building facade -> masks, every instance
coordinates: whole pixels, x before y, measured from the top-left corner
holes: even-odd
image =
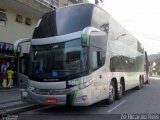
[[[104,0],[58,0],[58,5],[57,3],[58,7],[68,6],[69,5],[83,3],[90,3],[100,5],[102,4]]]
[[[10,87],[17,86],[18,83],[17,78],[18,67],[17,64],[18,62],[17,57],[13,52],[13,44],[17,39],[29,37],[29,38],[32,36],[33,32],[34,29],[38,20],[44,13],[49,11],[53,9],[51,8],[46,6],[40,2],[36,0],[1,0],[0,3],[0,89],[2,88],[6,88]],[[22,45],[25,46],[26,46],[22,51],[24,54],[27,48],[27,45]],[[8,80],[9,76],[12,76],[12,81]],[[14,72],[8,72],[9,70],[11,71],[12,70]]]

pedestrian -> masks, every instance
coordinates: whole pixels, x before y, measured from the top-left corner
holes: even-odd
[[[9,67],[7,71],[8,79],[8,87],[10,87],[10,89],[13,85],[13,77],[14,73],[13,68]]]
[[[6,69],[7,71],[6,61],[4,59],[2,62],[1,69],[1,73],[2,85],[4,88],[7,87],[7,76]]]

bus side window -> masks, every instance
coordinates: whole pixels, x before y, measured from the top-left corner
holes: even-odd
[[[95,70],[98,68],[98,58],[97,51],[93,51],[92,54],[92,69]]]
[[[110,68],[111,72],[115,72],[116,68],[115,70],[114,62],[114,58],[111,58],[110,61]]]
[[[103,66],[105,62],[105,52],[99,51],[97,51],[93,50],[92,53],[92,69],[93,71]]]

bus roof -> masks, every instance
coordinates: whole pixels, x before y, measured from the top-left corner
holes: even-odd
[[[102,9],[96,5],[92,4],[78,4],[74,5],[56,9],[43,15],[41,19],[40,23],[35,29],[33,34],[33,38],[44,38],[56,36],[63,35],[79,31],[83,30],[86,27],[91,26],[100,29],[104,31],[108,26],[110,15]]]

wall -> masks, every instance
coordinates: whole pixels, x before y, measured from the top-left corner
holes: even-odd
[[[2,8],[6,10],[6,15],[8,20],[6,22],[6,26],[4,27],[0,26],[0,41],[3,42],[9,43],[13,43],[18,39],[27,37],[31,37],[33,33],[33,31],[35,27],[38,20],[38,18],[33,17],[35,16],[29,15],[28,15],[20,11],[17,11],[13,9],[6,6],[4,6],[0,5],[0,8]],[[16,14],[22,15],[23,17],[23,23],[20,23],[16,22]],[[27,17],[31,19],[32,23],[33,24],[29,26],[25,24],[25,17]],[[24,49],[23,51],[25,51]]]

